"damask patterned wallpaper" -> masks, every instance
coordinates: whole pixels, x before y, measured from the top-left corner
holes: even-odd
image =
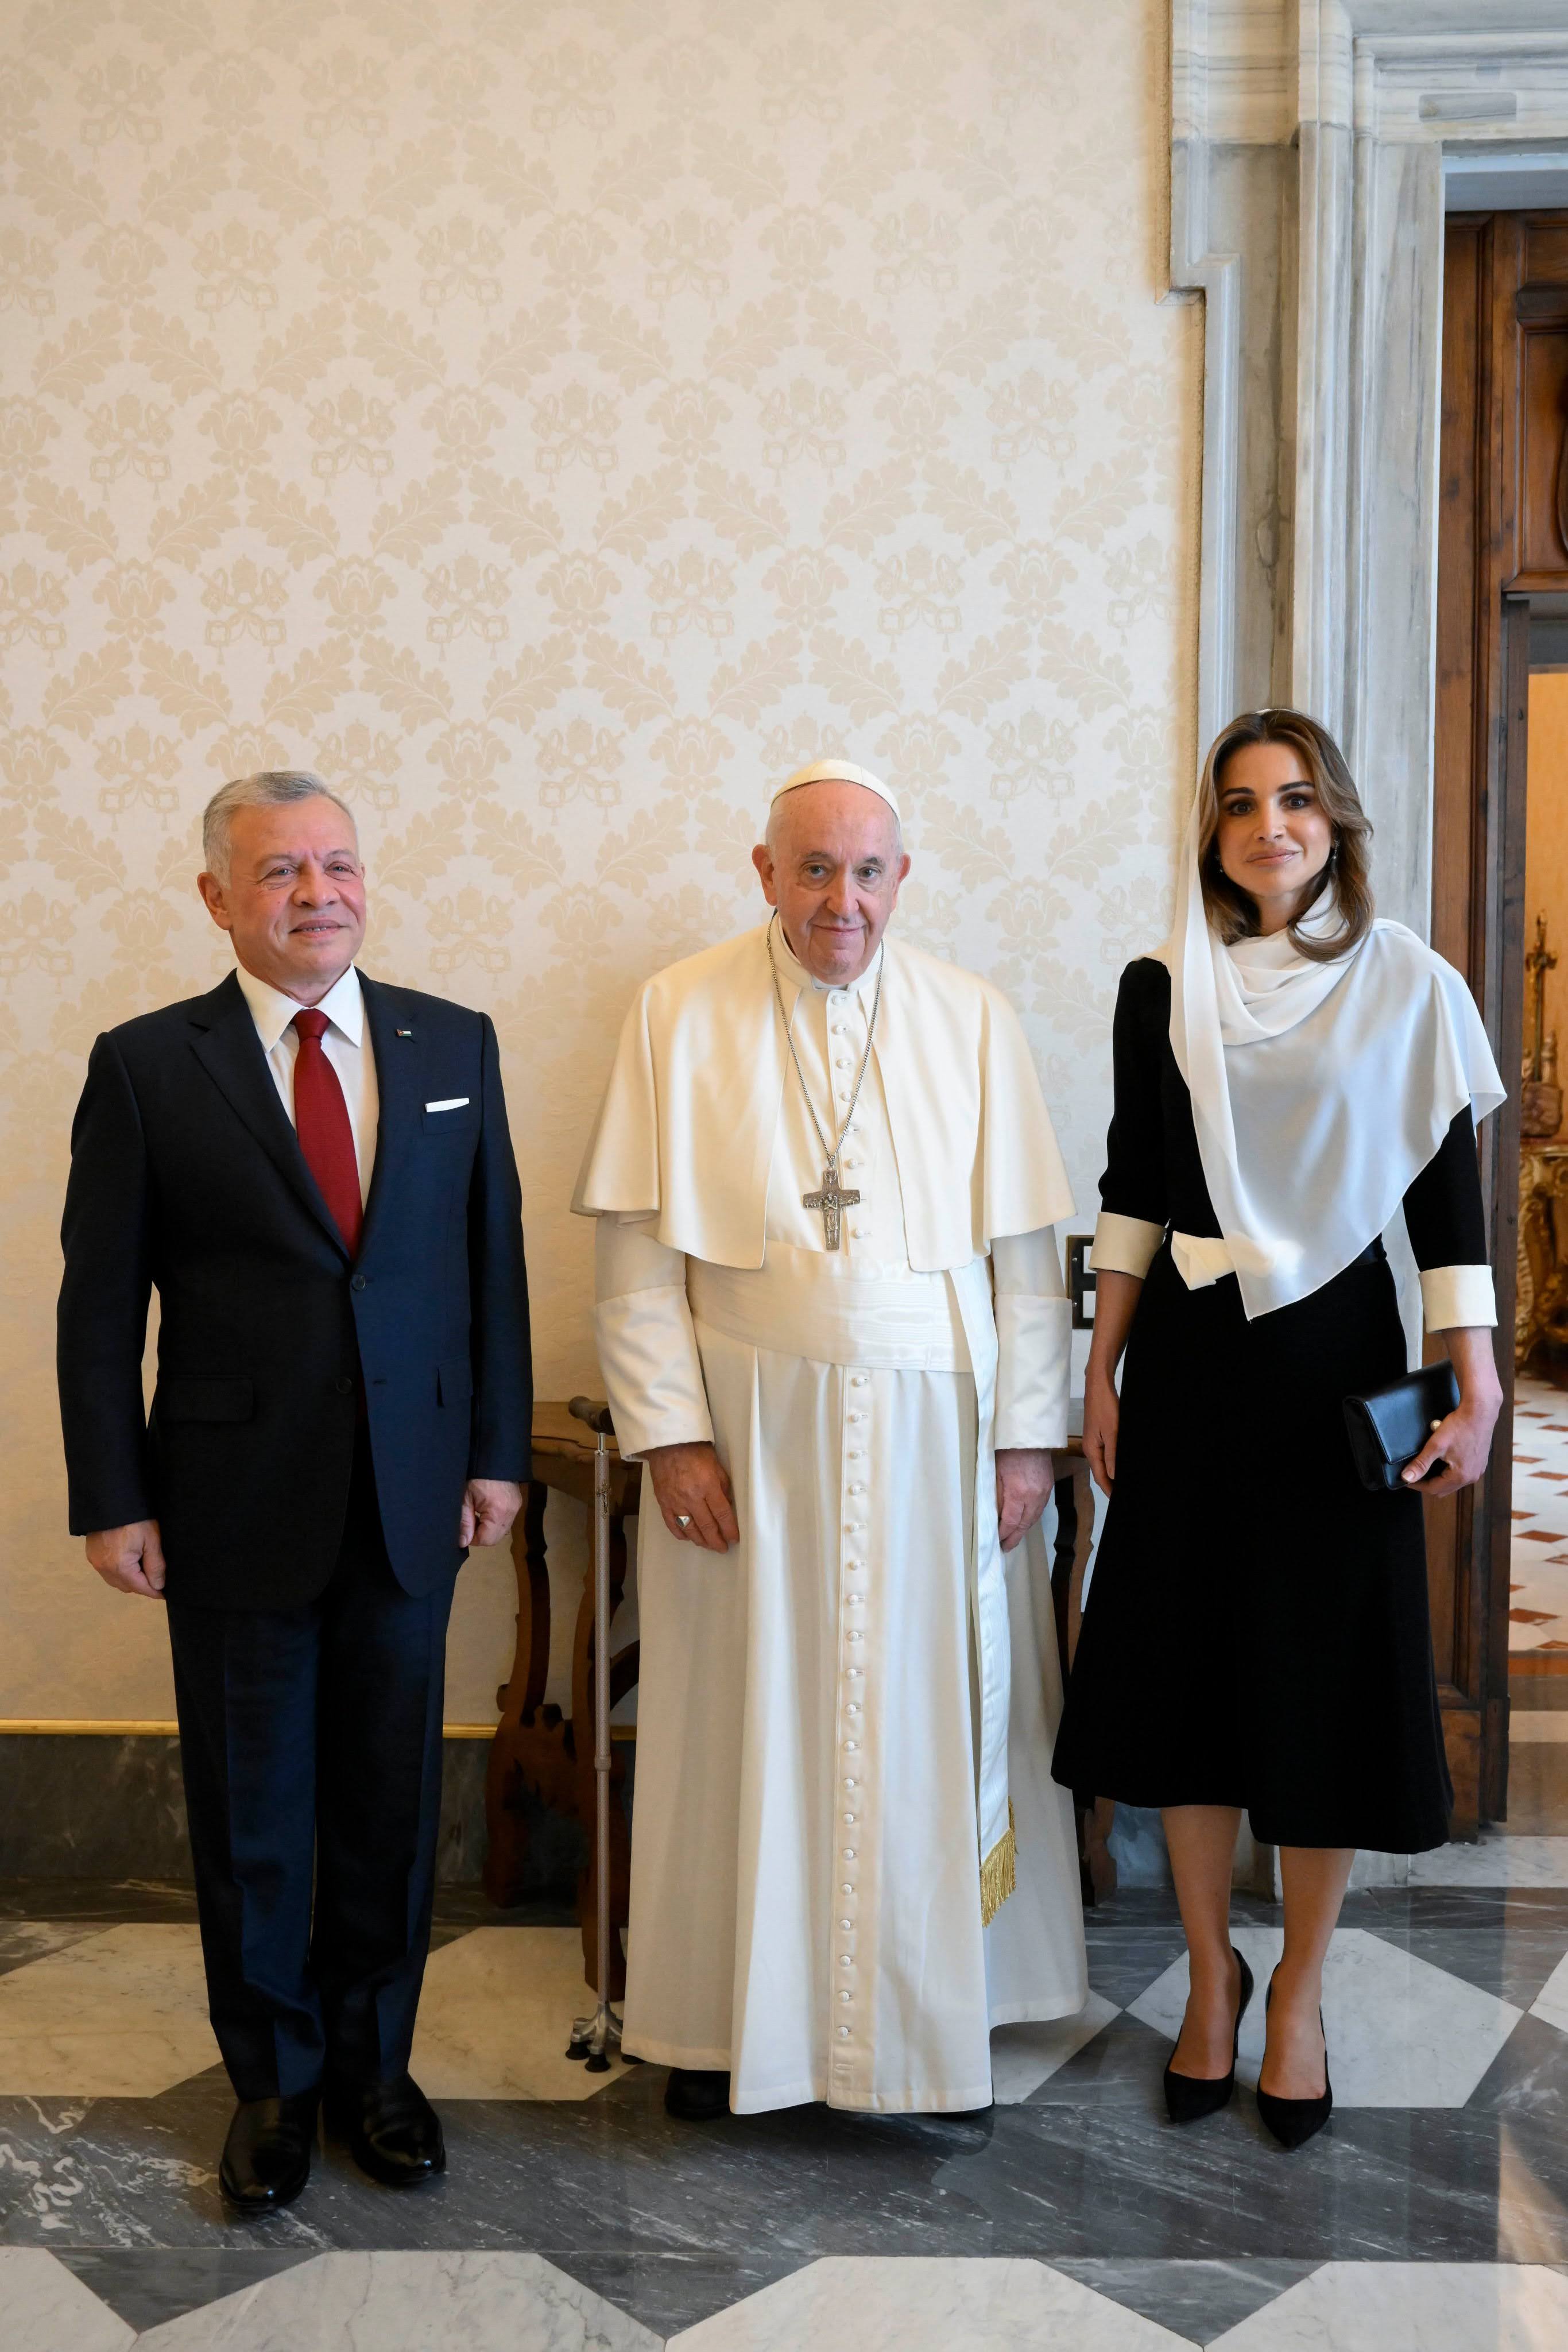
[[[99,1589],[67,1535],[51,1374],[57,1218],[70,1113],[93,1034],[137,1011],[210,986],[227,961],[193,892],[198,809],[225,776],[271,764],[317,765],[361,812],[375,905],[370,969],[490,1009],[499,1026],[527,1199],[542,1392],[591,1383],[590,1234],[565,1209],[622,1010],[647,971],[757,918],[749,855],[767,780],[829,749],[873,763],[903,794],[916,865],[900,920],[912,936],[995,977],[1023,1012],[1080,1195],[1090,1204],[1108,1102],[1108,1019],[1120,964],[1160,934],[1176,797],[1191,772],[1201,320],[1164,288],[1167,81],[1157,0],[10,0],[0,20],[0,529],[3,1244],[0,1717],[162,1717],[172,1710],[157,1614]],[[510,1572],[491,1559],[460,1588],[449,1713],[486,1719],[510,1649]]]

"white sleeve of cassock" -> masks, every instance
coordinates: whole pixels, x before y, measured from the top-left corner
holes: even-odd
[[[1067,1439],[1071,1327],[1071,1303],[1065,1296],[1056,1234],[1049,1226],[1025,1234],[995,1238],[991,1249],[998,1354],[994,1444],[998,1448],[1064,1446]]]
[[[661,1244],[653,1235],[650,1220],[624,1219],[612,1213],[597,1217],[595,1331],[599,1358],[621,1454],[630,1459],[663,1444],[712,1441],[713,1430],[685,1286],[685,1255]]]

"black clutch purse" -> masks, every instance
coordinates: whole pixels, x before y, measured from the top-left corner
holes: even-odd
[[[1353,1454],[1363,1486],[1373,1491],[1395,1491],[1403,1486],[1402,1470],[1423,1450],[1434,1425],[1457,1409],[1460,1402],[1459,1385],[1451,1362],[1446,1359],[1432,1363],[1374,1392],[1344,1397],[1342,1404]]]

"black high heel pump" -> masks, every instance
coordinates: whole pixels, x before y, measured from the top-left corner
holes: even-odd
[[[1176,2124],[1189,2124],[1217,2112],[1228,2104],[1233,2093],[1240,2026],[1254,1990],[1254,1981],[1245,1957],[1235,1951],[1240,1976],[1240,1990],[1236,2019],[1231,2068],[1225,2075],[1216,2078],[1197,2078],[1175,2073],[1168,2063],[1164,2075],[1165,2096],[1170,2120]]]
[[[1260,2116],[1277,2141],[1287,2150],[1294,2150],[1306,2143],[1326,2125],[1333,2109],[1332,2084],[1329,2077],[1325,2031],[1324,2037],[1324,2093],[1315,2097],[1290,2099],[1267,2093],[1260,2085],[1256,2095]],[[1266,1994],[1266,2014],[1272,1998],[1272,1975]],[[1320,2029],[1323,2024],[1320,2009]]]

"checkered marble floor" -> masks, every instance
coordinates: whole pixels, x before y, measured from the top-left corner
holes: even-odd
[[[1232,2108],[1187,2132],[1165,2122],[1158,2082],[1186,1991],[1182,1937],[1169,1893],[1128,1888],[1090,1916],[1092,2000],[1080,2019],[994,2036],[997,2107],[984,2118],[869,2117],[807,2108],[694,2127],[664,2116],[661,2070],[630,2065],[591,2078],[560,2055],[582,1986],[575,1932],[543,1915],[508,1925],[465,1896],[445,1897],[414,2063],[445,2117],[452,2168],[430,2189],[402,2197],[375,2189],[329,2144],[300,2203],[258,2226],[225,2217],[213,2175],[230,2103],[204,2014],[192,1901],[181,1888],[0,1887],[0,2342],[7,2352],[615,2352],[671,2344],[708,2352],[1140,2352],[1194,2344],[1251,2352],[1542,2352],[1568,2342],[1568,1837],[1509,1837],[1420,1859],[1408,1885],[1353,1894],[1327,1969],[1325,2011],[1337,2105],[1329,2132],[1288,2158],[1262,2132],[1251,2094],[1261,2050],[1261,2013],[1248,2017]],[[1281,1941],[1274,1906],[1238,1897],[1235,1937],[1261,1979]]]
[[[1568,1654],[1568,1392],[1536,1379],[1522,1376],[1516,1384],[1510,1600],[1510,1651]]]

